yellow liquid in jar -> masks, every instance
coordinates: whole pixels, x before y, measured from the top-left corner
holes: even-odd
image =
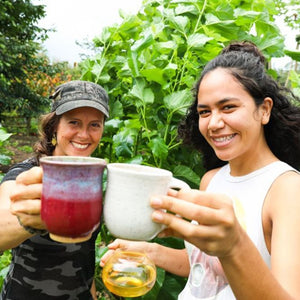
[[[148,265],[134,262],[130,261],[125,263],[120,264],[119,262],[113,263],[108,262],[103,269],[102,276],[103,282],[109,291],[119,296],[126,297],[137,297],[146,294],[154,286],[156,278],[156,269],[154,265]]]

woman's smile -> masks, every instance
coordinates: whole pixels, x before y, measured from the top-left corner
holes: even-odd
[[[83,150],[87,149],[90,144],[91,143],[79,143],[72,141],[71,140],[71,144],[72,144],[74,148],[78,149],[82,149]]]
[[[227,146],[232,140],[236,135],[237,134],[231,134],[229,135],[215,136],[211,136],[211,139],[215,145],[216,146],[218,147]]]

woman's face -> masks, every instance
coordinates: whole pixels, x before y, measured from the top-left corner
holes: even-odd
[[[270,108],[268,104],[262,104],[258,109],[252,97],[233,76],[224,69],[218,68],[206,74],[203,79],[200,85],[198,95],[199,130],[204,137],[214,150],[218,158],[224,161],[231,161],[237,159],[248,159],[253,153],[255,156],[255,151],[260,151],[259,146],[261,142],[265,145],[265,142],[262,125],[267,123],[269,119]]]
[[[57,144],[53,153],[56,156],[60,155],[77,156],[90,156],[98,146],[104,130],[104,117],[103,113],[96,109],[89,107],[82,107],[69,111],[62,115],[59,122],[56,134],[57,134]]]

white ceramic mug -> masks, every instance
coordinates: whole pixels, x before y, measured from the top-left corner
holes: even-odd
[[[158,233],[164,229],[164,225],[153,222],[151,216],[153,209],[150,205],[150,197],[154,195],[166,195],[169,188],[190,188],[186,183],[178,179],[174,178],[171,172],[167,170],[152,167],[133,164],[119,163],[112,163],[107,165],[108,174],[107,175],[107,184],[104,202],[104,221],[109,231],[113,236],[130,240],[150,240],[155,237]]]

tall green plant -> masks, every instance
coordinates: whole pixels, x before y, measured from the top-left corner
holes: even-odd
[[[197,1],[146,0],[137,15],[123,15],[124,20],[121,24],[105,28],[100,37],[93,39],[98,53],[95,57],[88,59],[81,64],[82,79],[93,81],[103,85],[110,95],[111,118],[107,123],[102,144],[98,154],[112,161],[137,161],[141,163],[169,169],[177,176],[196,186],[203,171],[199,165],[199,155],[180,146],[177,136],[177,127],[192,99],[191,90],[203,67],[208,61],[217,55],[224,46],[232,40],[252,40],[262,49],[267,57],[283,55],[283,38],[273,21],[273,16],[276,12],[274,2],[261,0],[251,1]]]
[[[255,42],[268,59],[275,56],[283,56],[284,40],[274,22],[273,16],[276,12],[274,1],[262,0],[217,0],[213,1],[203,0],[145,0],[137,15],[127,15],[121,12],[123,19],[121,24],[105,28],[100,36],[93,41],[98,54],[81,63],[82,79],[99,83],[107,89],[110,99],[110,118],[107,122],[103,138],[97,156],[108,158],[110,162],[135,162],[168,169],[177,177],[183,179],[196,189],[203,172],[200,154],[184,147],[178,139],[177,130],[178,124],[185,114],[187,108],[193,100],[192,89],[204,65],[218,54],[223,47],[233,40],[249,40]],[[142,299],[177,299],[178,292],[182,287],[185,281],[159,270],[158,282],[153,290]],[[158,241],[173,247],[182,247],[182,241],[172,239]]]

